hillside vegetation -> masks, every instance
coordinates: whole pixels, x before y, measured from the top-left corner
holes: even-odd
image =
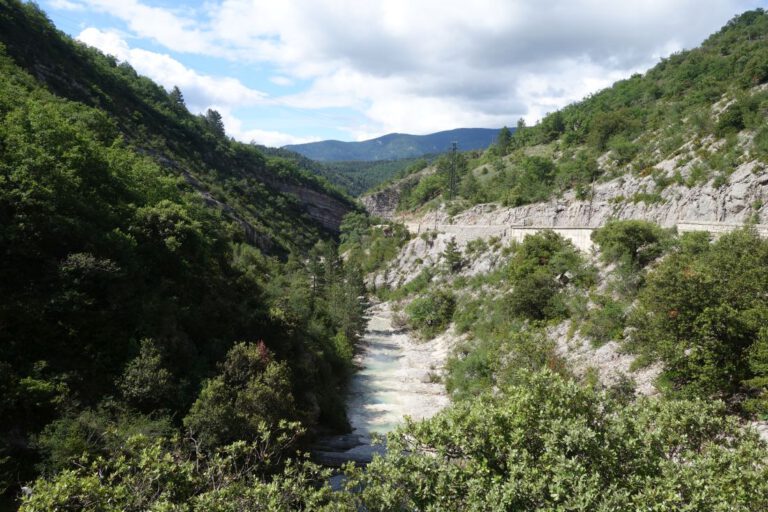
[[[35,5],[2,0],[0,12],[0,314],[0,491],[16,497],[20,486],[36,476],[71,469],[80,458],[106,456],[136,434],[155,439],[185,433],[206,453],[239,439],[248,439],[287,420],[302,422],[303,428],[345,428],[346,420],[339,388],[351,367],[352,349],[362,327],[362,275],[355,265],[340,262],[332,236],[344,214],[355,208],[345,196],[288,161],[267,158],[253,147],[229,140],[211,119],[191,115],[179,99],[129,68],[58,33]],[[302,194],[329,206],[322,216],[308,210]]]
[[[449,194],[447,167],[430,179],[429,185],[420,185],[431,192],[402,197],[401,208],[409,210],[451,199],[458,209],[485,202],[498,202],[508,206],[518,206],[543,200],[573,189],[579,199],[589,199],[593,183],[614,179],[627,174],[654,177],[654,188],[640,197],[625,199],[650,202],[659,200],[659,192],[672,183],[694,186],[714,180],[715,185],[723,184],[739,165],[751,160],[768,161],[768,57],[768,15],[760,9],[739,15],[697,48],[672,55],[642,75],[637,74],[585,99],[546,116],[535,126],[527,127],[521,120],[515,131],[498,137],[495,145],[480,158],[459,169],[461,182],[456,195]],[[667,172],[653,166],[671,158],[677,158],[679,165],[690,162],[684,171]]]
[[[305,169],[325,178],[332,184],[351,195],[356,197],[383,183],[390,181],[394,177],[401,176],[407,168],[430,157],[393,160],[363,161],[335,161],[321,162],[313,160],[293,151],[283,148],[270,148],[262,146],[257,146],[265,155],[274,156],[294,161],[300,168]]]
[[[268,158],[254,146],[236,142],[225,135],[221,118],[215,111],[196,116],[187,111],[181,90],[167,91],[147,78],[138,75],[130,66],[72,39],[57,31],[41,12],[28,5],[8,0],[0,3],[0,39],[6,55],[53,94],[97,109],[108,115],[125,142],[136,152],[148,156],[170,174],[182,177],[212,203],[219,202],[219,208],[245,222],[250,238],[269,252],[285,254],[293,248],[310,248],[318,238],[337,230],[344,213],[355,207],[347,197],[310,171],[302,169],[293,161],[282,158]]]
[[[309,158],[323,162],[332,161],[362,161],[397,160],[447,152],[454,141],[464,150],[486,149],[498,134],[498,129],[468,128],[460,128],[426,135],[414,135],[395,133],[364,141],[354,142],[346,142],[331,140],[284,146],[286,149],[299,153]]]
[[[768,447],[743,420],[768,416],[768,277],[768,243],[748,227],[712,241],[705,235],[676,233],[639,220],[608,223],[593,235],[598,251],[588,256],[551,230],[506,245],[499,238],[460,244],[432,231],[413,238],[403,226],[366,216],[292,154],[265,153],[227,138],[215,111],[197,117],[186,111],[179,90],[166,91],[124,65],[57,32],[36,5],[0,0],[0,353],[0,485],[6,506],[26,511],[284,511],[729,510],[762,512],[768,508]],[[429,170],[422,161],[403,171],[411,178],[402,208],[417,209],[449,198],[457,208],[491,194],[503,202],[526,203],[574,186],[588,192],[592,181],[627,172],[648,172],[641,159],[662,150],[654,141],[671,126],[669,137],[690,136],[695,111],[710,112],[715,101],[723,113],[699,136],[725,139],[723,160],[761,157],[764,67],[768,16],[760,10],[739,16],[701,48],[669,59],[644,76],[631,79],[547,118],[536,127],[500,132],[496,147],[483,154],[444,156]],[[419,338],[448,333],[458,340],[443,378],[454,404],[427,422],[407,422],[388,437],[388,451],[365,468],[347,465],[341,490],[331,490],[330,473],[301,454],[313,434],[347,427],[341,394],[364,323],[365,280],[379,297],[393,301],[399,320]],[[635,354],[636,366],[661,363],[657,397],[640,397],[630,374],[608,382],[596,371],[576,372],[562,346],[566,338],[583,339],[597,347],[612,342]],[[402,280],[396,264],[405,257],[418,261],[420,273]],[[450,187],[450,169],[463,178]],[[438,246],[438,257],[420,259]]]

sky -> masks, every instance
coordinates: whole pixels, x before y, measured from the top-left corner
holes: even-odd
[[[184,2],[163,0],[41,0],[40,4],[60,30],[129,64],[169,90],[175,85],[181,89],[189,109],[196,114],[211,108],[221,112],[228,135],[240,140],[273,146],[327,139],[365,140],[393,132],[423,134],[461,127],[513,127],[521,117],[530,125],[545,115],[638,72],[642,73],[669,54],[695,47],[737,14],[756,7],[768,8],[768,0],[211,0]]]

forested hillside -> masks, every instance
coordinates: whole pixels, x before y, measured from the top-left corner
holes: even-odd
[[[214,117],[189,114],[177,90],[170,94],[130,68],[57,32],[36,5],[0,1],[0,375],[0,490],[15,498],[21,485],[38,475],[69,468],[84,452],[93,458],[137,434],[156,437],[186,432],[207,451],[293,419],[308,428],[344,428],[346,420],[338,389],[350,367],[352,347],[362,325],[362,276],[354,265],[344,265],[337,257],[333,236],[343,215],[355,207],[344,195],[289,161],[266,157],[255,148],[229,140]]]
[[[365,161],[335,161],[321,162],[313,160],[293,151],[283,148],[272,148],[261,146],[257,146],[265,155],[274,156],[295,161],[300,168],[308,170],[327,179],[329,182],[353,196],[358,196],[381,184],[390,181],[393,177],[402,176],[407,168],[421,161],[426,161],[432,157],[426,156],[422,158],[410,158],[395,160]]]
[[[59,33],[35,4],[0,0],[0,417],[0,508],[34,511],[322,511],[697,510],[762,512],[768,508],[768,446],[746,422],[768,418],[768,244],[751,224],[714,240],[702,233],[678,233],[639,219],[607,222],[592,233],[594,251],[584,252],[550,229],[516,240],[504,234],[461,242],[418,223],[418,237],[404,226],[369,216],[321,177],[311,160],[229,140],[217,113],[189,114],[178,88],[169,92],[114,60]],[[649,71],[548,116],[535,126],[500,131],[492,149],[415,162],[402,171],[398,208],[412,215],[434,208],[434,215],[456,215],[476,202],[495,201],[487,210],[532,203],[564,193],[590,197],[600,181],[653,175],[655,187],[727,179],[738,166],[767,159],[768,14],[758,9],[737,17],[700,48],[673,56]],[[342,396],[365,324],[366,295],[387,302],[401,330],[415,340],[446,336],[454,341],[444,369],[429,368],[428,380],[444,384],[453,404],[426,422],[406,421],[388,436],[387,449],[364,468],[346,464],[342,482],[304,455],[317,435],[349,430]],[[570,356],[575,341],[592,352],[611,345],[607,364],[580,370]],[[655,163],[699,152],[679,177],[657,173]],[[632,371],[656,366],[651,392],[641,392]],[[633,366],[607,380],[600,372],[630,355]],[[385,389],[367,408],[375,415],[393,392]],[[625,201],[655,201],[656,189]]]
[[[211,203],[240,220],[251,239],[272,253],[280,253],[296,247],[307,248],[326,232],[337,231],[341,217],[354,206],[343,194],[310,171],[299,168],[296,162],[280,158],[269,158],[253,146],[236,142],[226,136],[220,116],[215,110],[197,117],[186,110],[182,92],[177,89],[168,92],[145,77],[140,76],[125,62],[118,63],[114,58],[67,37],[52,26],[43,13],[30,6],[10,1],[4,3],[0,18],[0,41],[4,46],[6,55],[53,94],[97,109],[107,114],[124,140],[135,152],[147,155],[170,174],[182,177]]]
[[[465,150],[485,149],[494,141],[499,130],[478,128],[461,128],[425,135],[415,135],[396,133],[388,134],[371,140],[346,142],[331,140],[284,146],[285,148],[321,162],[338,161],[362,161],[395,160],[420,157],[425,155],[445,153],[450,150],[453,141]]]

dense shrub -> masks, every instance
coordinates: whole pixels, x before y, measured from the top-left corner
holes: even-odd
[[[406,510],[495,511],[518,510],[728,510],[763,511],[768,505],[768,451],[755,432],[745,432],[734,419],[723,416],[723,404],[699,401],[668,402],[657,399],[646,399],[627,405],[606,395],[565,380],[550,371],[531,375],[521,384],[457,404],[424,423],[409,423],[390,437],[388,454],[354,475],[349,485],[361,490],[358,500],[370,511]]]
[[[384,268],[399,252],[401,247],[410,240],[410,234],[404,225],[372,218],[362,213],[352,212],[343,218],[340,228],[341,232],[339,252],[347,255],[346,259],[355,263],[363,272],[368,273]]]
[[[594,307],[588,311],[587,317],[580,327],[580,333],[591,339],[594,344],[600,345],[611,340],[617,340],[621,339],[625,324],[626,311],[629,306],[625,303],[614,300],[610,297],[604,296],[597,296],[593,299],[595,303]]]
[[[561,286],[549,270],[541,267],[517,279],[507,299],[510,311],[512,315],[537,320],[541,320],[558,317],[564,313],[564,307],[558,300]]]
[[[552,231],[546,230],[533,235],[526,236],[523,242],[514,248],[514,254],[509,263],[509,279],[512,289],[507,299],[510,312],[516,316],[538,320],[543,320],[561,317],[567,315],[563,294],[568,283],[587,287],[594,279],[593,270],[586,265],[582,257],[572,244]],[[565,274],[569,275],[567,282],[562,279]]]
[[[745,229],[724,235],[711,245],[703,245],[696,239],[689,240],[661,262],[655,270],[648,274],[646,287],[638,293],[639,303],[629,322],[634,328],[633,341],[635,348],[659,358],[664,362],[666,375],[672,386],[670,390],[688,395],[731,397],[745,391],[764,396],[765,391],[764,338],[762,330],[768,321],[768,278],[765,271],[768,261],[768,243],[751,230]]]
[[[445,330],[451,321],[456,303],[454,296],[450,292],[438,290],[430,293],[428,295],[414,299],[406,308],[410,326],[418,331],[425,338],[431,338]]]
[[[282,419],[296,419],[295,403],[291,390],[291,378],[286,364],[274,361],[273,356],[263,343],[253,344],[239,343],[231,348],[221,366],[221,375],[206,382],[197,399],[184,419],[184,423],[203,448],[210,450],[238,440],[254,438],[261,428],[273,429]]]
[[[33,492],[23,498],[20,511],[39,512],[54,510],[76,510],[118,512],[136,512],[148,510],[211,511],[232,511],[236,510],[289,512],[295,510],[352,511],[350,496],[332,492],[326,481],[331,473],[300,459],[279,463],[286,452],[292,449],[300,432],[296,424],[281,424],[278,429],[271,431],[260,428],[251,442],[239,441],[208,454],[196,453],[193,444],[166,438],[153,439],[142,435],[131,436],[104,456],[83,457],[78,464],[47,479],[40,478],[33,485]]]
[[[605,261],[612,262],[626,260],[631,264],[639,267],[643,267],[660,256],[671,245],[672,239],[670,232],[650,222],[638,220],[626,220],[622,221],[610,221],[604,226],[594,231],[591,236],[592,240],[600,247],[602,257]]]

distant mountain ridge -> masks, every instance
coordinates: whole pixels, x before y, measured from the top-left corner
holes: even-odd
[[[460,128],[423,135],[416,135],[393,133],[369,140],[356,142],[346,142],[335,140],[329,140],[302,144],[288,145],[283,147],[317,161],[364,161],[395,160],[445,152],[449,150],[453,141],[457,142],[460,150],[487,149],[495,140],[500,129],[476,128]]]

